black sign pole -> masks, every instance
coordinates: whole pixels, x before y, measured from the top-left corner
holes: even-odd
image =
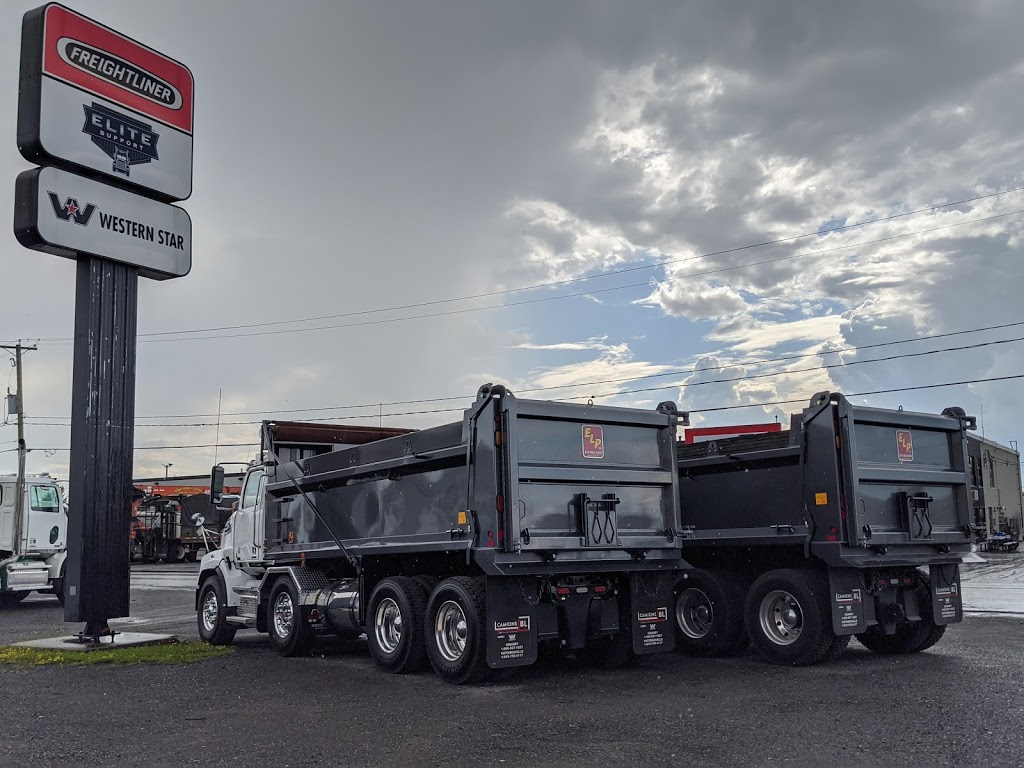
[[[95,640],[109,633],[108,619],[129,616],[129,558],[132,487],[136,355],[138,267],[99,258],[80,255],[77,263],[71,432],[69,545],[65,583],[65,622],[87,622],[83,635]]]

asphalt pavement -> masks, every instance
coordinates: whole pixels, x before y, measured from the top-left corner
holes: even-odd
[[[646,658],[637,668],[607,672],[585,669],[566,659],[525,670],[510,682],[468,687],[445,686],[434,675],[392,676],[376,671],[363,644],[322,643],[311,658],[282,659],[271,651],[264,635],[240,632],[233,655],[185,666],[0,668],[0,686],[8,703],[0,731],[0,765],[437,765],[649,765],[1024,766],[1024,616],[971,614],[929,652],[905,657],[876,656],[855,643],[837,664],[797,669],[774,667],[752,656],[717,660],[693,659],[672,654]],[[195,566],[152,566],[134,568],[131,628],[196,636],[192,608]],[[66,630],[53,597],[35,596],[0,618],[0,643]],[[1008,561],[976,568],[982,574]]]

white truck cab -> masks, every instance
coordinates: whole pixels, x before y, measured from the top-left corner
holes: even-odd
[[[53,591],[62,602],[64,569],[67,553],[67,532],[68,528],[67,505],[56,479],[46,474],[25,476],[20,541],[15,541],[17,526],[17,475],[0,475],[0,604],[19,602],[32,591]]]
[[[238,628],[256,627],[261,585],[266,572],[264,538],[263,488],[266,481],[266,470],[261,464],[248,467],[236,508],[222,530],[220,549],[208,553],[202,558],[200,583],[197,595],[200,635],[206,641],[221,644],[230,642]],[[220,479],[223,483],[223,468],[216,467],[221,473]],[[215,497],[219,495],[219,486],[214,492]]]

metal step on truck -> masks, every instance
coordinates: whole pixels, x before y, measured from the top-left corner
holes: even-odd
[[[432,668],[445,683],[477,683],[497,671],[533,664],[542,646],[571,653],[586,665],[619,666],[640,655],[673,649],[672,605],[675,576],[685,565],[680,557],[678,472],[676,466],[676,428],[681,416],[670,402],[653,411],[517,399],[502,386],[485,385],[460,422],[418,431],[264,422],[261,432],[262,462],[247,470],[239,506],[224,528],[220,550],[203,557],[196,600],[200,636],[209,643],[230,643],[239,628],[263,631],[282,655],[304,655],[320,633],[354,637],[365,632],[373,661],[385,672],[402,673]],[[223,470],[216,466],[210,484],[215,497]]]
[[[932,646],[941,638],[947,625],[963,619],[958,564],[972,550],[965,433],[976,421],[955,407],[938,415],[855,406],[840,394],[823,392],[813,396],[809,407],[792,417],[790,430],[677,446],[684,556],[696,569],[684,572],[675,586],[675,616],[678,648],[700,655],[727,655],[752,646],[769,662],[800,666],[838,658],[855,635],[870,650],[886,654],[916,653]]]
[[[22,485],[17,475],[0,475],[0,606],[17,604],[33,591],[52,592],[63,602],[64,566],[67,554],[67,507],[56,479],[46,474],[24,476]],[[18,485],[22,486],[19,503]]]

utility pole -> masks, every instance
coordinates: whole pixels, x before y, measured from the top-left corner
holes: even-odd
[[[24,536],[24,506],[25,484],[26,446],[24,434],[24,411],[22,364],[22,352],[36,350],[36,346],[24,346],[19,342],[13,346],[0,345],[0,349],[11,350],[15,351],[16,385],[17,389],[16,400],[18,439],[18,466],[15,493],[15,511],[12,541],[13,547],[12,560],[16,560],[22,551],[22,540]]]

